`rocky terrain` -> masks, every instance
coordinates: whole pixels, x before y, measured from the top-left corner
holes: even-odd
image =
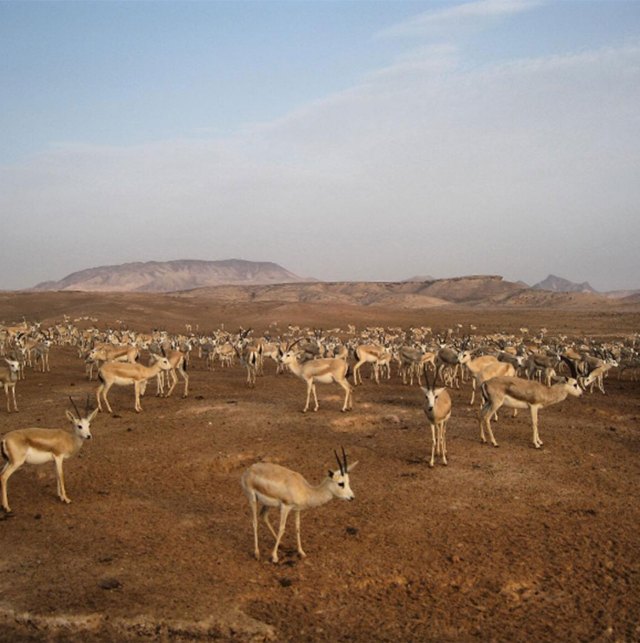
[[[369,641],[637,641],[640,637],[639,458],[640,449],[638,381],[613,375],[606,380],[606,391],[569,400],[540,412],[541,450],[532,447],[529,413],[503,414],[494,426],[500,449],[479,443],[476,407],[469,407],[470,383],[451,391],[454,404],[448,430],[449,465],[429,468],[430,438],[419,387],[403,385],[396,372],[377,386],[368,377],[354,392],[354,411],[340,414],[342,396],[335,385],[318,385],[319,412],[302,414],[306,386],[290,373],[277,375],[270,360],[254,388],[247,387],[245,370],[239,366],[209,370],[195,352],[190,363],[190,397],[157,398],[151,382],[139,413],[134,413],[132,389],[115,387],[110,397],[114,414],[101,413],[92,424],[93,439],[64,467],[70,506],[57,501],[54,466],[25,467],[12,477],[8,488],[14,515],[0,520],[0,641]],[[619,337],[639,331],[640,313],[593,304],[574,308],[446,304],[424,308],[339,303],[213,298],[208,290],[181,294],[45,292],[0,293],[0,319],[58,321],[66,314],[79,327],[185,330],[187,321],[196,332],[252,326],[256,333],[290,324],[318,327],[431,325],[435,334],[458,323],[479,333],[517,332],[521,326],[574,336]],[[260,524],[261,561],[254,560],[250,510],[239,483],[243,471],[255,461],[273,461],[301,472],[311,483],[319,483],[341,445],[359,464],[350,477],[355,501],[330,503],[302,514],[302,541],[308,558],[296,555],[294,519],[290,517],[276,566],[267,557],[273,539]],[[64,426],[69,394],[79,400],[96,391],[74,346],[53,346],[50,374],[29,370],[17,387],[19,414],[0,409],[2,432],[28,426]],[[476,301],[481,280],[425,286],[427,292]],[[359,284],[360,298],[371,297],[371,285]],[[582,294],[538,293],[544,297],[578,297]],[[501,281],[492,279],[487,287],[501,293]],[[506,287],[505,300],[523,295]],[[350,292],[346,285],[334,285],[336,292]]]

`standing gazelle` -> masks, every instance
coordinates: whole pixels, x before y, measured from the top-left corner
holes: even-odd
[[[85,440],[91,439],[90,424],[97,414],[98,408],[89,414],[89,399],[87,395],[87,405],[84,416],[80,414],[75,404],[71,398],[76,415],[67,410],[66,415],[73,427],[72,433],[62,429],[30,428],[14,430],[6,434],[0,443],[2,455],[6,462],[0,475],[2,499],[2,507],[7,513],[11,513],[7,493],[7,483],[12,474],[25,464],[41,464],[54,460],[57,476],[57,492],[59,499],[66,503],[71,502],[66,493],[64,482],[63,461],[75,455],[81,448]]]
[[[348,365],[345,360],[338,358],[319,358],[300,363],[296,354],[291,348],[301,340],[297,340],[287,348],[281,359],[282,363],[289,366],[291,372],[305,381],[307,385],[307,396],[303,414],[308,411],[311,395],[313,394],[315,405],[314,411],[318,410],[319,406],[315,386],[316,382],[325,383],[337,382],[345,391],[345,396],[342,411],[352,410],[352,388],[347,379]]]
[[[486,427],[492,446],[498,446],[490,426],[490,419],[501,406],[517,409],[530,409],[533,432],[533,443],[536,448],[540,448],[543,444],[539,436],[538,427],[538,413],[539,409],[564,401],[568,396],[579,397],[583,392],[576,379],[572,378],[549,387],[537,381],[505,376],[487,380],[481,386],[482,395],[485,401],[480,413],[479,418],[481,441],[486,442],[484,428]]]
[[[447,466],[446,431],[446,425],[451,416],[452,400],[446,388],[435,388],[435,382],[431,386],[427,380],[427,387],[420,387],[425,396],[425,405],[424,410],[430,425],[432,436],[432,449],[431,453],[430,466],[434,467],[435,457],[436,454],[441,456],[443,464]]]
[[[300,530],[300,511],[324,505],[334,498],[353,500],[354,496],[349,483],[349,472],[357,465],[357,461],[351,464],[347,463],[346,454],[342,448],[342,462],[336,453],[339,469],[334,471],[329,470],[327,478],[318,486],[311,486],[300,473],[273,463],[255,463],[242,474],[241,484],[251,506],[254,537],[254,555],[259,560],[258,531],[258,513],[275,539],[275,543],[271,557],[273,563],[278,563],[278,548],[285,530],[287,518],[291,510],[295,511],[297,550],[303,559],[306,555],[302,548]],[[277,535],[268,518],[268,512],[271,507],[280,507],[280,522]]]
[[[0,383],[3,386],[7,403],[7,412],[11,413],[10,402],[11,398],[13,401],[14,411],[18,411],[16,400],[15,386],[20,374],[20,363],[16,360],[12,360],[5,358],[6,366],[0,365]]]
[[[98,372],[98,376],[101,383],[96,391],[96,397],[99,411],[102,411],[101,397],[103,398],[108,411],[112,414],[112,409],[107,398],[107,394],[113,385],[134,385],[135,407],[136,412],[141,412],[140,396],[144,394],[148,380],[154,377],[162,370],[167,371],[171,369],[172,365],[166,357],[155,356],[155,363],[148,367],[135,363],[108,362],[102,365]]]

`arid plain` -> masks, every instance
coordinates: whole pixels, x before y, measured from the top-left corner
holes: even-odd
[[[494,426],[500,448],[480,444],[476,408],[468,405],[470,385],[452,391],[454,407],[448,431],[449,465],[429,468],[430,438],[418,386],[404,386],[395,371],[378,386],[367,378],[355,391],[353,412],[341,414],[342,392],[334,385],[319,385],[320,411],[303,415],[305,384],[290,373],[277,375],[269,360],[255,388],[247,388],[242,367],[208,369],[195,355],[190,362],[190,397],[155,398],[151,384],[140,414],[134,413],[132,389],[114,389],[110,396],[114,414],[101,413],[92,425],[94,439],[64,466],[70,506],[56,500],[54,466],[24,467],[8,483],[13,515],[0,520],[0,640],[189,640],[193,639],[313,641],[359,640],[628,641],[640,639],[640,506],[640,383],[612,372],[605,382],[607,394],[592,393],[540,411],[541,450],[533,449],[528,413],[504,414]],[[98,328],[125,326],[145,333],[156,327],[183,334],[186,322],[199,332],[252,327],[256,334],[293,325],[321,328],[430,326],[435,333],[459,324],[477,334],[547,328],[549,334],[615,340],[640,331],[640,309],[588,301],[553,306],[441,305],[430,308],[318,302],[215,298],[206,292],[180,294],[0,293],[0,319],[38,321],[46,325],[69,318],[94,317]],[[335,501],[302,514],[302,539],[308,558],[298,559],[292,518],[285,534],[279,565],[268,562],[271,537],[261,526],[262,561],[255,561],[249,506],[239,484],[242,471],[260,459],[291,467],[316,484],[335,463],[333,450],[343,447],[358,464],[351,477],[354,502]],[[29,426],[64,426],[69,394],[79,399],[96,391],[75,348],[53,346],[50,373],[28,372],[17,388],[19,414],[0,409],[1,432]]]

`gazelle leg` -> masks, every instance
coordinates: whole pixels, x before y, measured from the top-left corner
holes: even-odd
[[[166,397],[168,398],[172,393],[178,381],[178,378],[175,372],[175,369],[172,369],[168,371],[168,376],[171,382],[171,384],[167,392]]]
[[[185,385],[184,387],[183,398],[186,398],[188,395],[189,377],[186,371],[181,369],[180,373],[182,377],[184,380]]]
[[[306,402],[305,406],[303,410],[303,414],[307,412],[309,407],[311,394],[312,387],[313,385],[311,380],[310,379],[307,383],[307,393]]]
[[[312,380],[312,389],[314,400],[315,407],[314,408],[314,412],[317,412],[319,405],[317,396],[317,392],[315,384],[314,384]]]
[[[275,545],[272,554],[272,562],[277,563],[278,561],[278,556],[277,551],[282,537],[284,533],[287,519],[288,515],[291,510],[290,506],[282,504],[281,506],[279,530],[277,536]]]
[[[63,463],[63,457],[55,458],[55,462],[57,477],[57,487],[58,495],[61,500],[67,504],[71,502],[66,493],[64,482]]]
[[[484,431],[484,426],[486,426],[487,432],[492,445],[495,447],[499,446],[495,439],[494,435],[491,428],[491,416],[496,412],[498,407],[494,404],[486,403],[481,411],[480,420],[481,441],[486,442]]]
[[[141,412],[142,408],[140,402],[140,386],[139,382],[135,381],[134,385],[135,405],[134,406],[136,412]]]
[[[440,428],[440,439],[441,453],[444,465],[448,464],[447,460],[446,437],[446,429],[447,419],[441,423]]]
[[[24,461],[20,462],[7,462],[4,467],[0,476],[0,481],[2,496],[2,506],[5,512],[10,513],[11,511],[8,501],[7,488],[8,480],[12,474],[20,468]]]
[[[302,548],[301,542],[300,523],[300,512],[298,509],[295,514],[295,518],[296,536],[298,552],[303,559],[306,555]]]
[[[432,450],[431,454],[430,467],[434,466],[435,457],[436,443],[436,429],[434,424],[430,424],[431,431],[432,437]]]
[[[532,405],[530,408],[531,413],[531,417],[533,429],[533,441],[535,448],[540,448],[543,444],[539,436],[538,427],[538,406]]]
[[[273,536],[275,541],[277,539],[277,535],[269,519],[268,513],[269,511],[269,506],[263,505],[260,510],[260,515],[263,519],[264,522]]]
[[[258,533],[257,508],[257,500],[254,493],[249,499],[250,504],[252,513],[252,522],[254,534],[254,555],[257,561],[259,558]]]
[[[335,380],[345,391],[345,397],[342,410],[344,412],[350,409],[349,405],[351,393],[351,387],[345,378],[344,380]]]

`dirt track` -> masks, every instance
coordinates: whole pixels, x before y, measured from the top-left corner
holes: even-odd
[[[638,640],[640,636],[640,511],[637,500],[640,477],[640,383],[607,379],[608,395],[592,394],[540,412],[542,450],[533,449],[527,414],[513,419],[504,414],[495,428],[500,449],[481,445],[467,387],[453,392],[454,409],[449,431],[450,466],[429,468],[427,435],[419,390],[402,385],[396,377],[377,386],[367,380],[355,392],[355,411],[341,415],[338,387],[319,386],[320,412],[303,415],[304,384],[291,375],[275,376],[270,361],[255,390],[246,388],[242,369],[206,371],[196,357],[191,364],[191,396],[187,399],[145,397],[143,414],[134,414],[132,390],[115,389],[110,396],[115,416],[100,414],[93,426],[94,439],[65,467],[70,506],[56,501],[53,465],[25,468],[10,479],[9,492],[14,515],[0,522],[0,639],[120,640],[140,637],[305,640]],[[302,515],[302,541],[309,558],[297,559],[292,519],[285,535],[281,564],[267,562],[271,539],[261,530],[262,561],[253,560],[249,509],[238,482],[243,469],[260,458],[285,464],[319,483],[340,444],[360,463],[350,480],[357,499],[351,503],[336,501]],[[95,391],[72,348],[53,348],[51,374],[31,373],[18,387],[19,414],[0,413],[2,431],[28,426],[63,426],[66,397]],[[433,327],[457,317],[474,320],[485,330],[523,322],[500,312],[446,310],[428,314]],[[614,334],[619,318],[575,313],[574,324],[582,332]],[[419,312],[389,314],[386,323],[419,323]],[[157,311],[144,310],[136,328],[147,331],[149,318],[164,324]],[[551,313],[526,313],[528,324],[549,324]],[[625,317],[622,330],[638,327],[639,315]],[[220,313],[235,323],[244,315],[237,309]],[[176,325],[180,312],[173,309],[164,321]],[[321,312],[299,310],[323,324]],[[364,310],[362,325],[376,315]]]

